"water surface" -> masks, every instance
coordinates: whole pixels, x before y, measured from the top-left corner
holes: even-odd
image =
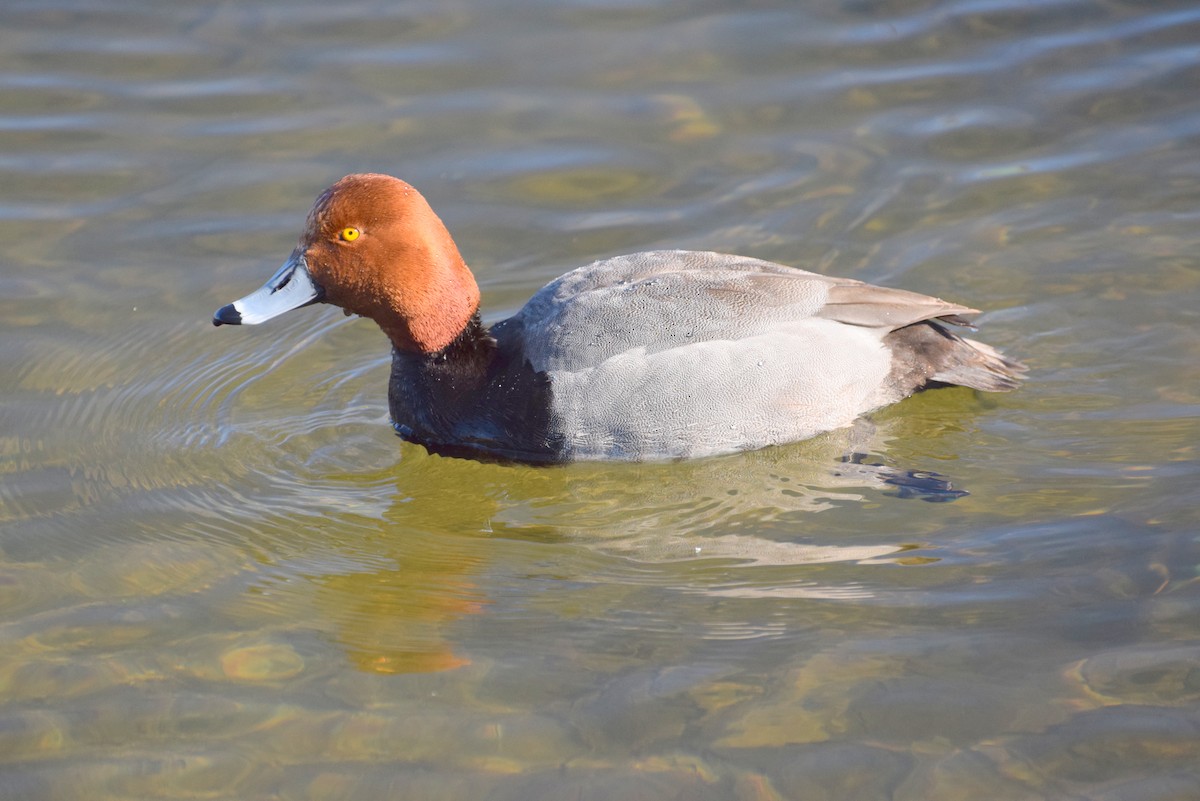
[[[1200,797],[1200,333],[1200,9],[1183,2],[595,2],[107,3],[10,2],[0,14],[0,789],[4,798],[557,799],[1192,799]],[[397,440],[386,423],[387,342],[372,324],[311,307],[259,328],[212,329],[211,311],[259,285],[289,253],[314,195],[345,172],[394,172],[420,188],[449,226],[481,283],[488,320],[502,319],[552,276],[598,257],[658,247],[718,249],[928,293],[983,308],[981,337],[1031,364],[1028,384],[1012,395],[930,392],[811,442],[698,462],[534,468],[439,458]]]

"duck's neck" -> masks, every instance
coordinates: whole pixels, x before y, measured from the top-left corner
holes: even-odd
[[[407,252],[401,255],[407,262],[404,285],[388,287],[388,303],[384,313],[374,315],[377,323],[398,351],[429,355],[443,351],[474,326],[479,326],[478,315],[480,291],[474,278],[449,236],[439,224],[442,236],[419,241]]]
[[[496,342],[488,330],[482,323],[479,314],[475,313],[470,318],[467,324],[449,344],[435,352],[426,354],[426,358],[436,363],[455,363],[462,364],[471,363],[482,359],[485,364],[495,349]]]

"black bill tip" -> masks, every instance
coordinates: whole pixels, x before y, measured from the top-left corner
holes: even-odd
[[[214,326],[227,325],[238,325],[242,324],[242,317],[239,311],[235,308],[234,304],[227,304],[216,311],[212,321]]]

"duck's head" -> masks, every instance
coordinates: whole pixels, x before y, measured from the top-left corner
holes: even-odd
[[[443,349],[466,327],[479,306],[479,289],[445,226],[416,189],[394,177],[378,174],[348,175],[320,194],[310,212],[299,244],[279,270],[260,289],[216,311],[213,324],[258,324],[293,309],[319,302],[337,305],[347,312],[373,319],[400,350],[430,353]]]

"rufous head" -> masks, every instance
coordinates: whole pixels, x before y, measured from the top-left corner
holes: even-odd
[[[467,325],[479,306],[479,289],[445,226],[417,190],[397,178],[380,174],[347,175],[322,193],[315,201],[299,243],[286,263],[261,290],[218,310],[213,323],[257,323],[295,307],[323,301],[374,320],[400,350],[434,353],[449,345]]]

